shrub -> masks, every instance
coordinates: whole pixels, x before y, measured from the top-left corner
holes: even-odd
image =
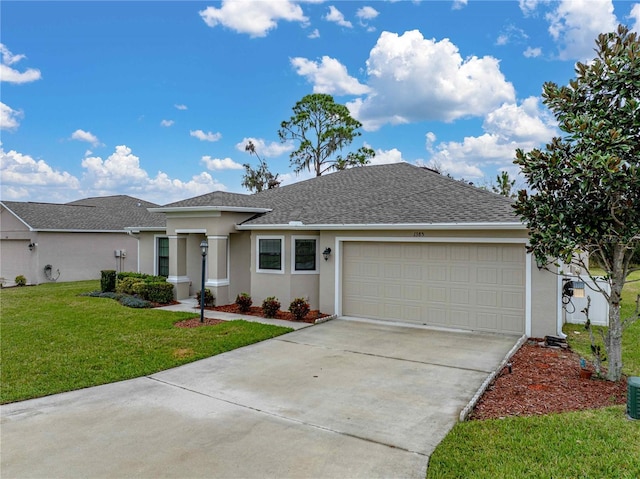
[[[310,310],[310,306],[308,302],[303,298],[296,298],[290,303],[289,310],[297,321],[303,320]]]
[[[113,292],[92,291],[92,292],[85,293],[81,293],[80,296],[98,297],[119,300],[122,296],[121,294]]]
[[[117,274],[117,278],[118,280],[122,280],[126,278],[134,278],[143,279],[150,275],[148,275],[144,273],[132,272],[121,272]]]
[[[126,295],[122,295],[119,299],[120,304],[127,307],[134,308],[148,308],[152,306],[151,302],[132,296]]]
[[[144,282],[141,278],[133,277],[125,277],[118,281],[116,285],[116,292],[124,294],[128,294],[130,295],[137,294],[135,290],[135,285],[140,284],[144,284]]]
[[[19,275],[15,277],[15,282],[17,286],[26,286],[27,282],[26,277],[23,275]]]
[[[114,292],[116,285],[116,270],[101,270],[101,292]]]
[[[207,307],[214,307],[215,305],[215,298],[211,291],[209,289],[205,289],[205,297],[204,306]],[[197,291],[196,298],[199,306],[201,305],[200,301],[201,297],[201,291]]]
[[[250,295],[248,293],[244,292],[237,295],[235,302],[238,306],[240,312],[248,312],[252,304],[252,300]]]
[[[262,304],[262,308],[264,317],[269,318],[274,318],[277,314],[280,309],[281,304],[276,297],[272,296],[265,299]]]
[[[144,283],[144,293],[142,293],[142,297],[147,300],[155,303],[166,304],[173,301],[173,284],[162,281],[152,282]]]

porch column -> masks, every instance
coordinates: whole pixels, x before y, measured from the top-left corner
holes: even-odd
[[[187,274],[187,247],[186,236],[181,235],[168,236],[169,242],[169,275],[166,281],[174,285],[174,297],[177,299],[184,299],[189,297],[189,288],[190,280]]]
[[[213,236],[207,236],[208,246],[209,244],[207,260],[206,275],[207,279],[205,284],[208,289],[210,289],[216,299],[216,304],[221,305],[230,303],[233,298],[229,298],[228,251],[228,236],[215,235]]]

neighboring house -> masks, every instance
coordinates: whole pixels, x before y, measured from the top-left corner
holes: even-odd
[[[313,308],[329,314],[401,321],[438,327],[538,336],[561,332],[560,277],[538,269],[526,248],[528,231],[513,213],[511,200],[406,163],[350,169],[251,195],[215,192],[159,207],[151,207],[149,212],[166,214],[166,223],[128,228],[140,241],[140,268],[143,272],[167,275],[179,300],[193,295],[201,288],[201,241],[207,241],[206,284],[220,304],[231,303],[239,292],[249,292],[257,305],[267,296],[276,296],[285,308],[296,297],[307,298]]]
[[[6,201],[0,202],[0,273],[5,285],[13,285],[16,276],[24,274],[29,284],[37,284],[53,280],[68,281],[99,279],[101,270],[138,271],[138,242],[124,227],[134,225],[164,224],[164,215],[149,212],[147,208],[159,206],[128,196],[117,196],[89,198],[64,204]]]

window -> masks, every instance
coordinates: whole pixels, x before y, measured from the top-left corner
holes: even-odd
[[[157,275],[167,277],[169,276],[169,239],[166,237],[158,237],[157,240]]]
[[[294,239],[295,258],[294,259],[295,271],[316,271],[316,239]]]
[[[283,253],[282,249],[283,245],[283,237],[258,237],[258,271],[267,272],[283,272]]]

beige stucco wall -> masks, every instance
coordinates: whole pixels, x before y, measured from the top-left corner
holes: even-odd
[[[291,272],[291,248],[292,236],[319,236],[318,232],[302,231],[278,231],[258,232],[254,231],[251,235],[251,260],[250,264],[251,276],[251,294],[254,304],[260,304],[266,297],[273,296],[277,297],[285,311],[293,299],[300,297],[307,299],[312,309],[319,309],[320,303],[320,295],[319,290],[320,274],[297,274]],[[257,272],[257,257],[256,242],[258,236],[274,236],[284,236],[284,273],[273,273]],[[321,269],[324,261],[321,256],[317,263]],[[320,242],[318,246],[322,252],[324,243]]]
[[[133,271],[137,269],[138,251],[136,239],[124,233],[37,232],[30,232],[30,240],[20,240],[2,239],[0,246],[2,267],[0,275],[8,281],[4,284],[11,285],[18,274],[25,275],[29,284],[37,284],[49,281],[45,275],[44,268],[49,263],[52,267],[53,276],[59,282],[100,279],[100,270]],[[116,258],[114,254],[115,249],[126,250],[126,258]],[[27,246],[31,242],[38,243],[33,251],[29,251]]]
[[[232,303],[240,292],[250,292],[251,288],[251,256],[250,252],[251,246],[251,234],[247,230],[229,235],[230,260],[229,269],[229,278],[230,284],[228,290],[228,296],[226,299],[227,303]],[[218,304],[223,304],[224,298],[218,298]]]
[[[553,272],[544,270],[540,270],[536,267],[535,260],[532,260],[531,274],[532,284],[531,292],[532,312],[532,326],[531,337],[541,337],[548,335],[558,336],[561,332],[562,322],[558,323],[560,294],[558,283],[558,275],[554,273],[558,269],[553,267]],[[560,312],[560,320],[562,316]]]

